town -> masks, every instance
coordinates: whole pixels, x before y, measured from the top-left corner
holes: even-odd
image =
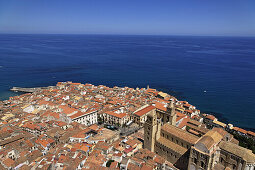
[[[56,86],[34,90],[33,92],[11,97],[7,100],[0,102],[0,169],[43,169],[48,170],[55,169],[59,170],[70,169],[88,169],[153,170],[200,169],[207,170],[211,169],[220,170],[230,169],[237,170],[255,170],[255,156],[252,151],[239,145],[239,141],[235,138],[234,134],[238,135],[250,140],[255,140],[255,133],[220,121],[214,115],[202,113],[197,108],[186,101],[180,101],[176,98],[168,94],[149,87],[143,88],[116,87],[111,88],[103,85],[96,86],[88,83],[58,82]]]

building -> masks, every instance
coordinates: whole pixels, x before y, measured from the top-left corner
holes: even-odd
[[[152,106],[145,105],[144,107],[140,108],[134,112],[132,116],[133,116],[133,122],[136,123],[141,126],[144,124],[147,119],[147,115],[155,110],[155,108],[156,107]]]
[[[216,131],[210,130],[212,131],[209,131],[203,136],[192,146],[191,145],[191,149],[189,161],[189,169],[193,170],[200,169],[208,169],[208,170],[213,168],[215,164],[219,161],[220,153],[219,143],[222,141],[223,137],[223,136]]]
[[[97,110],[93,110],[91,111],[83,112],[79,111],[76,113],[70,116],[69,116],[72,120],[73,122],[77,122],[83,124],[87,126],[89,126],[93,124],[96,124],[97,122],[97,118],[98,112]]]
[[[200,137],[194,135],[184,130],[180,129],[175,126],[175,122],[174,117],[175,112],[170,109],[175,107],[170,105],[171,106],[167,108],[172,112],[164,114],[164,118],[169,115],[169,122],[167,122],[162,125],[163,122],[161,117],[158,117],[156,111],[154,111],[147,115],[147,119],[144,125],[144,147],[149,150],[156,153],[166,159],[180,169],[200,170],[221,169],[226,169],[226,168],[242,170],[254,170],[255,164],[255,155],[249,150],[232,143],[233,136],[232,136],[224,130],[220,128],[214,128],[206,133]]]
[[[223,165],[223,167],[229,167],[234,170],[236,169],[239,170],[239,169],[243,170],[254,170],[255,168],[255,158],[253,153],[252,152],[252,151],[237,145],[230,142],[228,142],[222,141],[219,146],[221,150],[220,153],[220,159],[219,164]]]
[[[163,107],[160,110],[157,106],[156,109],[157,117],[160,118],[163,123],[164,124],[168,122],[172,122],[170,123],[175,126],[176,124],[176,112],[175,108],[174,101],[171,101],[170,104],[167,105],[167,108]]]
[[[103,114],[104,122],[109,124],[118,126],[122,126],[128,122],[129,120],[129,116],[125,113],[124,113],[117,111],[113,112],[115,111],[107,111]]]

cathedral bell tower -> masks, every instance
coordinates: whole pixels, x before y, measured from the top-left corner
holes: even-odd
[[[172,99],[170,103],[167,107],[167,113],[165,115],[164,120],[164,124],[169,122],[171,125],[176,126],[176,114],[174,102]]]
[[[153,152],[154,152],[155,143],[158,138],[159,140],[161,128],[161,120],[157,119],[156,111],[154,109],[154,111],[147,115],[147,119],[144,125],[144,148],[145,148]]]

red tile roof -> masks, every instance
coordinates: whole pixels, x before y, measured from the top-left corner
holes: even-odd
[[[211,120],[215,120],[216,119],[215,116],[211,115],[208,115],[205,117]]]
[[[142,116],[147,113],[153,110],[154,109],[156,108],[153,106],[148,106],[144,108],[134,113],[134,114],[138,116]]]
[[[5,159],[3,162],[7,167],[11,167],[14,166],[15,163],[16,162],[9,158]]]
[[[160,110],[167,111],[167,109],[164,104],[158,102],[154,102],[156,108]]]
[[[255,137],[255,133],[251,131],[248,131],[247,134],[248,134]]]
[[[106,111],[108,112],[104,112],[107,114],[115,117],[122,118],[126,116],[128,114],[124,113],[119,113],[119,114],[112,111]]]
[[[243,133],[243,134],[247,134],[247,131],[241,128],[237,127],[233,127],[233,130]]]

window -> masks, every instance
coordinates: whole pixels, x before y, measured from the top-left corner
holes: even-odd
[[[223,163],[223,159],[224,158],[220,157],[220,162]]]
[[[195,157],[194,160],[193,160],[196,165],[197,163],[197,159]]]
[[[201,167],[203,167],[203,169],[205,165],[203,161],[200,162]]]

